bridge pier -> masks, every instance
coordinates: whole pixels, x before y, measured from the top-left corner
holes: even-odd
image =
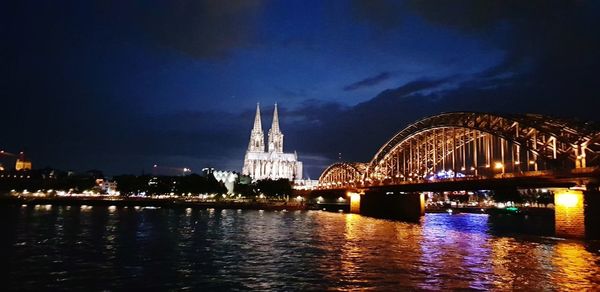
[[[359,202],[359,206],[358,213],[364,215],[378,218],[393,219],[397,219],[409,221],[418,221],[424,214],[424,194],[415,192],[408,193],[377,191],[366,191],[364,195],[352,194],[351,196],[351,211],[352,209],[352,199]]]
[[[588,191],[567,189],[553,189],[554,193],[555,209],[555,234],[560,237],[575,238],[600,238],[600,193],[597,189]]]
[[[349,213],[361,214],[360,209],[361,211],[361,194],[354,192],[348,192],[348,194],[350,201]]]

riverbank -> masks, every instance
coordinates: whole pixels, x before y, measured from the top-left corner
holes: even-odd
[[[219,201],[215,200],[211,201],[204,201],[181,198],[164,198],[114,197],[116,196],[108,197],[30,197],[21,196],[0,196],[0,204],[37,205],[83,205],[92,206],[143,207],[158,207],[181,208],[204,208],[227,209],[269,210],[277,211],[286,210],[305,210],[306,206],[302,204],[298,204],[281,201]]]

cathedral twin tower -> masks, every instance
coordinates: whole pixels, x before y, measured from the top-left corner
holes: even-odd
[[[253,128],[251,132],[250,143],[248,151],[253,152],[265,152],[264,138],[264,134],[262,128],[260,110],[258,103]],[[280,130],[279,125],[278,113],[277,109],[277,105],[275,104],[274,114],[271,128],[268,133],[269,144],[268,145],[268,152],[276,152],[283,153],[283,135]]]
[[[268,133],[268,151],[265,151],[264,134],[262,128],[260,110],[258,103],[253,128],[251,132],[249,145],[244,160],[243,175],[249,175],[253,180],[268,179],[278,179],[283,178],[291,180],[302,178],[302,162],[298,161],[296,153],[283,153],[283,134],[280,129],[277,107],[277,103],[275,106],[271,128]]]

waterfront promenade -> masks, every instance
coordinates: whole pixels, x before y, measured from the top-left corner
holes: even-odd
[[[194,207],[201,208],[230,209],[259,210],[271,210],[275,211],[288,210],[305,210],[307,206],[296,201],[256,200],[239,199],[231,200],[232,199],[223,200],[168,196],[146,197],[103,196],[61,196],[47,197],[2,195],[0,198],[0,204],[42,205],[65,205],[98,206],[135,207],[159,207],[182,208]]]

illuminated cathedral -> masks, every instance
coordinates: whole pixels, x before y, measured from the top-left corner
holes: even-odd
[[[253,180],[268,179],[277,179],[284,178],[293,181],[302,178],[302,162],[298,161],[297,153],[283,153],[283,134],[280,129],[277,107],[277,103],[275,106],[271,128],[268,133],[268,138],[267,151],[265,151],[264,134],[261,122],[260,108],[258,103],[253,128],[250,135],[250,142],[245,156],[242,174],[250,176]]]

